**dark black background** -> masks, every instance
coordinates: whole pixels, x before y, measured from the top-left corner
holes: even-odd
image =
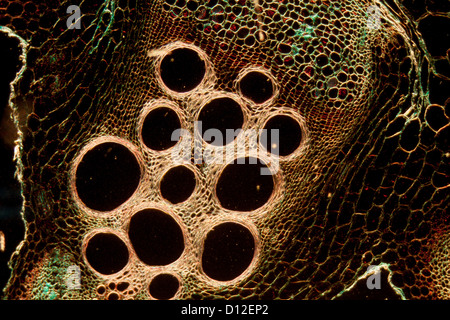
[[[20,185],[14,176],[15,170],[15,165],[13,161],[14,149],[14,142],[17,138],[17,134],[11,116],[8,100],[10,93],[10,82],[14,80],[16,74],[20,69],[22,65],[19,59],[21,52],[17,38],[8,37],[6,33],[0,31],[0,231],[4,232],[6,248],[4,252],[0,252],[0,288],[4,287],[9,277],[10,273],[7,263],[12,253],[24,235],[24,226],[20,215],[22,200],[20,193]]]

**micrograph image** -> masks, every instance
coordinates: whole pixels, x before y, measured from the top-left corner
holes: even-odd
[[[450,1],[437,0],[0,0],[0,300],[450,300],[450,146]]]

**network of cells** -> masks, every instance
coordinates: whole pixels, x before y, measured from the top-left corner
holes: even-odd
[[[421,21],[434,14],[431,4],[423,16],[414,16],[401,1],[361,1],[165,0],[145,1],[117,0],[16,2],[0,1],[0,30],[20,39],[23,67],[12,85],[11,107],[19,136],[16,148],[17,174],[22,188],[25,237],[9,261],[12,273],[4,292],[6,299],[333,299],[348,296],[373,265],[389,274],[383,285],[402,299],[449,299],[449,147],[450,100],[435,97],[431,85],[437,76],[442,82],[450,79],[436,68],[450,53],[431,54],[418,29]],[[67,8],[73,4],[80,8],[79,28],[69,28]],[[70,270],[79,270],[79,286],[73,286]]]

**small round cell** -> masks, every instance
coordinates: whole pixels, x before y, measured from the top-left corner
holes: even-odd
[[[201,110],[198,117],[198,121],[201,122],[201,128],[204,140],[208,143],[215,146],[222,146],[231,142],[234,140],[239,132],[238,129],[242,128],[244,121],[244,114],[238,102],[229,97],[219,97],[221,98],[216,98],[207,103]]]
[[[149,286],[149,291],[152,297],[159,300],[167,300],[173,298],[177,292],[180,286],[178,278],[170,274],[159,274],[153,278]]]
[[[87,244],[85,252],[86,259],[91,267],[98,272],[105,275],[108,275],[116,273],[122,270],[127,265],[129,257],[128,247],[116,234],[104,232],[106,233],[99,233],[90,238]]]
[[[185,201],[191,196],[195,189],[196,185],[196,178],[194,172],[190,169],[185,166],[178,166],[168,170],[163,177],[160,184],[160,188],[161,194],[165,199],[174,204],[180,203]]]
[[[101,285],[97,287],[97,292],[99,295],[103,295],[106,291],[106,290],[105,286]]]
[[[257,209],[267,203],[271,196],[274,188],[274,182],[273,177],[270,173],[269,168],[259,159],[251,157],[237,159],[232,163],[227,165],[222,172],[218,180],[216,187],[216,194],[221,205],[227,209],[237,211],[251,211]]]
[[[88,208],[99,211],[109,211],[115,209],[129,199],[138,187],[141,174],[139,164],[135,156],[128,148],[121,144],[113,142],[106,142],[95,146],[84,155],[77,167],[75,177],[75,184],[77,193],[80,199]]]
[[[229,281],[234,279],[241,275],[250,265],[255,253],[255,240],[252,234],[248,228],[240,224],[231,222],[227,222],[216,226],[208,233],[204,242],[204,246],[202,256],[202,268],[206,275],[212,279],[219,281]]]
[[[299,122],[290,116],[286,115],[276,115],[268,120],[261,134],[260,139],[261,144],[271,153],[281,156],[287,156],[293,153],[300,145],[303,138],[301,126],[300,126]]]
[[[160,75],[163,83],[171,90],[180,93],[188,92],[196,88],[202,81],[206,72],[206,66],[205,62],[196,51],[190,48],[177,48],[168,53],[162,60],[160,66]]]
[[[144,144],[149,148],[156,151],[162,151],[173,147],[178,141],[178,135],[173,135],[176,130],[181,128],[181,124],[178,116],[176,112],[170,108],[166,107],[159,107],[152,110],[145,117],[142,127],[142,139]]]
[[[145,209],[133,215],[130,221],[128,235],[134,249],[140,260],[146,264],[152,266],[158,266],[167,265],[175,261],[180,257],[184,250],[184,240],[183,233],[178,223],[168,214],[157,209]]]
[[[112,292],[108,294],[107,299],[108,300],[119,300],[120,298],[119,294],[115,292]]]
[[[274,94],[274,85],[271,78],[264,73],[259,71],[251,71],[243,76],[239,83],[239,89],[242,94],[247,98],[258,104],[263,103],[272,98]]]
[[[119,290],[121,292],[125,291],[129,286],[129,283],[127,282],[119,282],[117,285],[117,290]]]

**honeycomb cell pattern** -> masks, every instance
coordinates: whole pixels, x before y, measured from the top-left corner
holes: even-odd
[[[141,184],[141,169],[146,166],[137,159],[144,159],[145,155],[135,156],[136,150],[166,151],[181,142],[171,134],[182,127],[181,123],[189,123],[186,114],[178,114],[176,110],[181,108],[161,100],[149,101],[136,130],[140,133],[142,145],[127,149],[126,143],[109,142],[102,136],[86,147],[76,161],[73,177],[75,181],[74,198],[81,200],[82,204],[98,214],[106,211],[112,216],[123,216],[124,225],[120,231],[127,233],[127,241],[123,241],[118,235],[96,229],[92,231],[96,235],[89,237],[83,254],[89,266],[101,275],[108,276],[123,271],[130,261],[137,260],[146,267],[171,266],[172,273],[166,273],[155,276],[148,287],[149,298],[169,299],[175,296],[182,281],[182,267],[173,264],[182,258],[189,236],[186,232],[187,228],[180,219],[173,216],[178,211],[161,207],[161,203],[155,202],[156,207],[149,206],[139,210],[126,204]],[[258,234],[242,224],[234,223],[231,214],[228,222],[224,214],[225,220],[211,228],[200,240],[193,238],[191,242],[202,242],[200,261],[195,261],[195,256],[190,258],[198,270],[203,273],[205,279],[216,285],[235,280],[245,273],[254,262],[259,243]],[[276,183],[280,184],[272,174],[262,174],[262,168],[271,170],[261,159],[249,157],[237,157],[220,172],[214,190],[210,190],[219,208],[237,212],[251,212],[265,205],[273,195]],[[227,130],[234,132],[244,127],[244,114],[238,98],[231,97],[235,93],[210,92],[211,96],[203,106],[196,106],[190,100],[192,117],[202,124],[202,141],[218,148],[237,139],[233,134],[231,140],[209,141],[205,138],[209,130],[215,130],[228,139]],[[168,46],[169,50],[164,51],[160,68],[156,68],[165,87],[169,88],[166,99],[171,97],[172,92],[189,92],[199,86],[206,72],[198,51],[189,46],[183,48],[179,42],[176,47]],[[159,181],[159,195],[173,205],[189,201],[197,186],[202,182],[194,172],[197,168],[189,162],[184,165],[172,166],[168,168]],[[137,191],[134,201],[145,203],[144,192]],[[202,71],[190,78],[188,72]],[[121,205],[129,208],[121,210],[113,211]],[[201,196],[191,198],[193,202],[203,198]],[[266,88],[261,85],[260,92],[266,92]],[[181,77],[177,76],[182,65]],[[153,274],[150,269],[148,279]],[[259,89],[254,86],[253,93]],[[301,130],[297,134],[302,138]],[[280,145],[285,144],[282,138]],[[157,157],[154,162],[158,165]]]
[[[81,29],[66,29],[68,1],[42,1],[38,3],[0,0],[0,30],[20,39],[24,65],[12,87],[13,116],[19,132],[16,155],[24,202],[22,214],[26,228],[25,238],[10,260],[12,275],[3,293],[10,299],[331,299],[349,295],[371,265],[381,265],[389,274],[387,282],[403,299],[448,298],[448,229],[449,102],[434,91],[432,84],[447,83],[442,61],[448,61],[448,52],[433,51],[418,30],[426,19],[415,11],[406,12],[407,1],[234,1],[217,0],[105,1],[81,1]],[[75,290],[65,285],[69,266],[80,267],[82,288]],[[374,24],[370,6],[379,8],[379,21]],[[429,7],[426,16],[445,16]],[[278,130],[278,139],[267,132]]]

